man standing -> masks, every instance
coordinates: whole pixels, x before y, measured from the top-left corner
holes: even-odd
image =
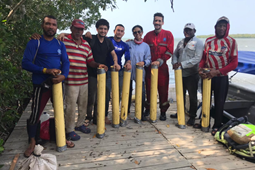
[[[71,33],[64,38],[64,42],[70,63],[70,67],[69,74],[65,82],[66,86],[65,90],[66,94],[65,101],[66,106],[65,113],[65,117],[67,138],[75,141],[80,139],[80,136],[75,133],[74,130],[83,132],[84,133],[90,133],[90,129],[84,126],[84,123],[87,112],[88,94],[88,80],[87,65],[93,68],[104,68],[107,72],[107,66],[95,62],[93,58],[92,52],[88,42],[82,39],[82,35],[85,27],[84,21],[76,19],[72,22],[72,26],[70,27]],[[75,127],[75,120],[76,102],[78,106],[78,119]]]
[[[230,26],[228,18],[223,16],[217,20],[215,27],[215,36],[206,39],[202,59],[199,65],[199,73],[202,79],[212,79],[211,88],[214,92],[215,116],[214,123],[211,134],[214,135],[219,129],[222,125],[223,110],[226,98],[228,91],[229,82],[228,81],[228,73],[236,68],[238,64],[238,52],[236,40],[229,36],[228,37]],[[204,68],[209,69],[209,72],[204,72]]]
[[[114,33],[114,37],[109,37],[109,38],[112,42],[115,48],[115,52],[117,56],[118,60],[118,64],[122,67],[121,68],[119,71],[119,96],[121,96],[123,81],[123,76],[122,61],[122,57],[125,53],[125,63],[123,67],[124,67],[128,70],[132,69],[131,68],[131,63],[130,58],[129,47],[126,43],[121,40],[124,35],[125,31],[125,29],[123,25],[122,24],[118,24],[115,26]],[[111,73],[110,69],[109,69],[106,75],[106,118],[108,115],[108,111],[110,98],[111,86]],[[114,63],[112,55],[110,54],[107,59],[107,66],[110,68]]]
[[[32,78],[33,85],[32,108],[32,112],[30,117],[27,122],[28,126],[28,133],[30,140],[30,144],[24,154],[25,157],[29,157],[32,153],[34,149],[36,143],[35,139],[37,126],[38,126],[40,116],[46,105],[49,99],[52,95],[52,90],[44,87],[40,85],[52,76],[55,76],[50,80],[54,84],[60,83],[68,76],[69,70],[69,62],[65,46],[63,43],[54,38],[57,28],[57,21],[55,17],[51,16],[47,16],[43,18],[42,24],[43,34],[41,40],[31,40],[29,41],[25,50],[22,62],[22,68],[33,73]]]
[[[198,65],[202,57],[203,49],[203,45],[202,41],[195,37],[195,31],[196,33],[195,25],[192,23],[187,23],[184,28],[184,31],[183,31],[185,38],[180,41],[177,46],[174,52],[173,58],[172,59],[173,69],[177,69],[179,67],[183,68],[182,69],[183,91],[184,97],[184,101],[185,103],[186,90],[188,90],[189,96],[190,105],[189,114],[190,118],[187,123],[188,126],[193,126],[195,121],[196,114],[197,108],[197,93],[199,77],[198,72]],[[170,115],[171,118],[177,118],[177,114],[172,114],[174,115]]]
[[[151,54],[151,61],[152,61],[151,65],[156,65],[159,67],[158,72],[158,89],[160,105],[161,114],[160,116],[160,120],[165,121],[166,119],[166,112],[170,105],[169,106],[168,98],[169,78],[169,74],[168,67],[166,63],[168,59],[170,59],[173,53],[174,41],[173,34],[169,31],[167,31],[162,29],[162,25],[164,24],[164,18],[163,14],[159,13],[155,13],[153,22],[155,30],[152,31],[146,34],[144,38],[144,42],[145,42],[150,46]],[[149,66],[146,70],[146,77],[145,79],[146,83],[146,87],[147,99],[145,115],[149,114],[150,103],[151,71],[151,66]]]
[[[95,62],[102,64],[107,65],[107,61],[108,55],[112,54],[113,62],[113,66],[117,71],[121,69],[118,63],[118,59],[116,54],[114,50],[115,50],[115,48],[109,38],[106,38],[109,28],[109,23],[106,19],[101,19],[97,21],[96,25],[96,29],[98,33],[97,35],[93,35],[91,39],[84,36],[82,37],[87,41],[88,41],[91,47],[93,55]],[[90,67],[88,67],[88,71],[89,75],[88,79],[89,81],[88,90],[89,88],[89,95],[88,93],[89,98],[88,102],[87,115],[86,119],[91,120],[92,118],[92,110],[94,106],[93,123],[97,125],[97,103],[96,99],[97,89],[97,69]],[[106,116],[105,121],[106,124],[111,124],[110,120]]]

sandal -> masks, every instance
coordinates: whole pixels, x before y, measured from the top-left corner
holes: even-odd
[[[211,132],[211,135],[214,136],[215,136],[216,132],[220,129],[216,128],[213,128]]]
[[[75,146],[75,144],[71,141],[66,140],[66,144],[67,148],[74,148]]]
[[[89,134],[91,131],[92,130],[88,128],[83,125],[82,126],[76,127],[75,128],[76,131],[80,131],[86,134]]]
[[[193,128],[197,129],[201,129],[202,127],[200,123],[195,123],[193,126]]]

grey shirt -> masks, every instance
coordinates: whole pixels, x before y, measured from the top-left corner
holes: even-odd
[[[174,52],[172,59],[172,64],[178,63],[177,62],[182,64],[182,75],[183,77],[187,77],[192,75],[198,73],[198,66],[200,61],[202,57],[203,51],[203,42],[197,38],[195,37],[194,37],[190,39],[190,40],[186,45],[184,48],[184,39],[181,40],[178,44]]]

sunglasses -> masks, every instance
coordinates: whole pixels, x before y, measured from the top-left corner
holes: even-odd
[[[132,33],[135,35],[138,33],[139,34],[142,32],[140,31],[136,31]]]

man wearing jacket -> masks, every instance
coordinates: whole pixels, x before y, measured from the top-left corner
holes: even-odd
[[[166,112],[170,105],[169,106],[168,98],[169,78],[169,74],[168,67],[166,63],[168,59],[170,59],[173,54],[174,40],[172,33],[168,31],[162,29],[162,25],[164,24],[164,18],[163,14],[159,13],[155,13],[154,16],[153,22],[155,30],[152,31],[146,34],[144,38],[144,42],[145,42],[150,46],[151,54],[151,61],[152,61],[151,65],[155,65],[159,66],[158,75],[158,89],[161,114],[159,119],[163,121],[166,120]],[[151,76],[151,66],[150,66],[146,68],[146,79],[145,77],[146,84],[146,88],[147,98],[145,115],[148,115],[150,111],[149,112],[150,104],[150,98]]]
[[[54,76],[50,81],[54,84],[60,83],[67,78],[69,71],[69,65],[70,65],[66,51],[65,45],[54,37],[56,33],[57,27],[57,19],[53,16],[47,16],[43,18],[42,27],[44,33],[40,39],[41,40],[33,40],[35,39],[29,41],[25,50],[22,62],[22,68],[28,71],[32,72],[33,91],[32,102],[32,111],[30,117],[27,122],[28,133],[30,140],[30,144],[24,154],[25,157],[29,157],[33,152],[36,143],[35,139],[37,126],[39,126],[39,119],[41,114],[49,99],[52,95],[52,89],[41,86],[44,82]]]
[[[214,92],[215,116],[214,123],[211,134],[214,135],[219,129],[222,125],[223,110],[226,98],[228,91],[229,82],[228,81],[228,73],[236,68],[238,64],[238,53],[237,44],[234,38],[228,36],[230,27],[229,20],[228,18],[223,16],[217,20],[215,27],[215,36],[206,39],[203,54],[202,59],[199,65],[199,75],[204,79],[209,78],[207,79],[212,79],[211,87]],[[209,72],[205,73],[204,68],[211,70]]]
[[[185,38],[180,41],[177,46],[174,52],[173,58],[172,59],[173,69],[177,69],[179,67],[183,68],[182,69],[182,74],[183,86],[184,100],[185,102],[186,90],[187,90],[189,94],[189,99],[190,103],[189,114],[190,118],[187,123],[188,127],[194,125],[196,115],[197,107],[197,93],[199,77],[198,72],[198,65],[202,57],[203,49],[203,45],[202,41],[195,37],[195,31],[196,33],[195,25],[192,23],[187,23],[184,28],[184,31],[183,31]],[[174,115],[170,115],[171,118],[177,118],[177,114],[172,114]]]

